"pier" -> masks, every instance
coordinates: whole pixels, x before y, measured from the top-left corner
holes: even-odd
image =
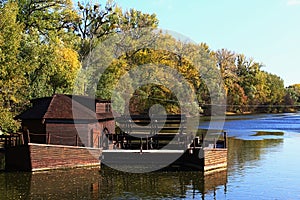
[[[119,128],[119,132],[113,135],[109,135],[109,142],[113,145],[113,149],[103,149],[102,164],[107,166],[121,168],[120,165],[124,165],[124,171],[130,166],[138,166],[141,168],[154,167],[154,169],[181,170],[204,171],[208,173],[215,171],[227,170],[227,134],[216,133],[215,136],[211,135],[207,138],[205,134],[195,137],[190,134],[186,133],[187,128],[186,125],[187,119],[185,115],[154,115],[150,117],[142,115],[134,115],[130,116],[122,116],[116,119],[117,124]]]

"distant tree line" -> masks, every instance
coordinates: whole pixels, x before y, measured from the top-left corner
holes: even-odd
[[[207,44],[194,44],[182,42],[167,34],[159,31],[152,31],[150,37],[167,50],[162,50],[149,47],[142,48],[135,51],[129,51],[115,59],[110,65],[97,83],[96,92],[92,91],[94,80],[93,74],[98,70],[94,67],[90,67],[83,73],[77,74],[85,67],[84,62],[92,51],[103,41],[115,34],[142,28],[156,29],[158,25],[158,20],[155,14],[148,14],[132,9],[125,11],[110,0],[104,4],[78,3],[75,7],[70,0],[42,0],[38,1],[28,0],[0,0],[0,126],[4,132],[13,132],[19,129],[19,123],[13,118],[28,106],[31,99],[48,96],[58,93],[73,93],[87,95],[95,95],[100,98],[111,98],[112,90],[121,76],[134,67],[150,63],[158,65],[166,65],[178,71],[183,75],[194,92],[200,109],[192,111],[209,114],[209,106],[211,102],[211,95],[216,95],[220,98],[224,98],[221,94],[224,89],[227,97],[227,111],[234,112],[271,112],[288,111],[286,105],[292,106],[300,103],[300,85],[295,85],[285,88],[282,79],[261,69],[262,65],[244,56],[225,49],[214,51],[210,50]],[[177,98],[171,90],[162,85],[149,84],[132,91],[125,91],[132,94],[130,112],[139,113],[147,112],[151,106],[158,103],[163,105],[169,113],[180,113],[180,105]],[[203,79],[208,80],[214,90],[209,90],[207,84]],[[224,85],[219,84],[219,78],[216,74],[218,70]],[[141,36],[132,31],[132,40]],[[194,66],[195,61],[200,66]],[[153,72],[157,76],[161,76],[157,73]]]

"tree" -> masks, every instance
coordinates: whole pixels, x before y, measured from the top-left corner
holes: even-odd
[[[10,1],[6,2],[2,2],[0,22],[0,64],[1,68],[0,75],[0,97],[1,125],[3,130],[7,132],[18,130],[18,124],[13,119],[14,116],[25,108],[30,99],[38,97],[49,96],[56,92],[70,92],[77,72],[80,67],[77,52],[73,49],[76,42],[73,30],[69,30],[72,22],[76,16],[72,9],[70,1],[36,1],[25,0],[16,2]]]
[[[24,62],[27,62],[29,66],[33,69],[25,72],[29,81],[29,92],[28,97],[29,99],[38,97],[49,96],[57,92],[62,92],[64,93],[72,91],[75,77],[74,76],[78,71],[80,67],[78,55],[75,48],[78,43],[78,38],[74,33],[74,29],[73,27],[74,21],[78,19],[78,15],[73,8],[71,1],[65,0],[54,1],[52,0],[46,0],[38,1],[24,0],[18,2],[20,8],[17,20],[24,24],[24,33],[22,43],[20,50],[20,56]]]
[[[259,73],[261,66],[259,63],[253,61],[253,59],[247,59],[245,55],[241,54],[238,54],[236,60],[237,69],[236,73],[239,78],[238,83],[243,89],[244,94],[243,94],[246,99],[246,104],[245,102],[246,107],[242,110],[247,111],[255,111],[255,104],[257,103],[255,99],[255,94],[257,91],[256,86],[258,82],[258,79],[257,74]]]
[[[242,112],[246,111],[259,112],[276,112],[281,111],[280,106],[284,102],[285,91],[283,81],[281,78],[275,75],[261,70],[262,65],[256,62],[252,59],[248,59],[242,54],[236,54],[225,49],[223,49],[216,52],[217,65],[221,72],[223,80],[224,80],[227,97],[227,110],[234,112]]]
[[[238,74],[238,67],[236,62],[237,60],[237,55],[233,52],[229,51],[226,49],[221,49],[223,50],[218,50],[216,53],[217,65],[221,72],[222,77],[225,85],[226,94],[227,98],[227,109],[228,111],[237,112],[242,112],[245,110],[243,109],[247,102],[247,98],[245,94],[244,89],[239,83],[240,82],[240,78]]]
[[[26,85],[27,81],[24,75],[24,70],[29,70],[27,65],[20,62],[19,57],[19,51],[22,35],[23,25],[16,20],[18,12],[18,4],[11,2],[9,2],[0,9],[0,78],[0,125],[4,132],[10,132],[14,131],[18,129],[18,124],[13,120],[14,114],[20,110],[20,104],[24,97],[26,90]]]
[[[157,104],[163,105],[166,109],[168,113],[176,113],[180,112],[180,104],[179,99],[185,99],[186,102],[191,102],[193,98],[210,103],[209,92],[217,96],[221,91],[219,81],[220,77],[216,77],[217,71],[214,58],[209,50],[200,45],[186,43],[175,39],[169,35],[165,35],[159,32],[153,33],[150,28],[147,36],[143,29],[141,33],[133,34],[130,33],[121,38],[123,42],[121,47],[123,54],[109,66],[101,76],[97,89],[97,96],[103,98],[111,98],[112,91],[114,91],[119,80],[125,73],[129,71],[128,80],[133,80],[131,89],[118,89],[118,91],[122,91],[128,95],[132,95],[131,101],[135,106],[131,107],[131,111],[135,113],[143,113],[148,111],[152,105]],[[152,84],[140,85],[138,85],[146,80],[150,80],[154,83],[157,79],[164,84]],[[186,79],[179,81],[177,73]],[[208,91],[206,84],[209,84],[211,91]],[[206,94],[202,95],[205,87]],[[135,35],[140,35],[141,37],[136,38]],[[197,112],[198,109],[194,109],[193,112]],[[120,48],[117,44],[115,48]],[[197,66],[193,65],[197,62]],[[199,103],[196,107],[199,108]]]
[[[75,21],[74,26],[74,33],[76,33],[81,37],[80,48],[79,52],[81,61],[85,59],[88,54],[101,42],[106,39],[106,37],[117,32],[132,31],[136,29],[147,28],[156,28],[158,24],[158,21],[155,14],[151,14],[143,13],[134,9],[131,9],[125,12],[119,7],[111,1],[107,1],[106,5],[88,3],[84,5],[78,2],[78,12],[79,18]]]
[[[293,84],[295,85],[288,86],[285,91],[284,102],[286,106],[286,110],[284,111],[292,111],[299,110],[299,108],[297,109],[293,106],[299,106],[300,100],[300,84]]]

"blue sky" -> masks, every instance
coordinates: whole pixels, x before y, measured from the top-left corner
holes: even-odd
[[[206,42],[212,50],[226,48],[237,53],[242,53],[264,64],[263,70],[276,74],[284,79],[286,86],[300,82],[300,0],[206,0],[191,0],[187,1],[171,0],[116,0],[115,2],[124,9],[134,8],[142,11],[146,13],[155,13],[159,20],[159,27],[180,33],[188,37],[197,43]]]

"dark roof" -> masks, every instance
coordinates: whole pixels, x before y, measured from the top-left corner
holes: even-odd
[[[16,117],[19,119],[60,119],[79,120],[77,119],[87,120],[113,118],[112,113],[100,114],[96,115],[95,110],[95,104],[99,102],[111,102],[109,101],[104,101],[85,96],[56,94],[51,97],[39,98],[32,101],[33,106],[21,114]]]
[[[33,106],[22,113],[19,115],[15,117],[18,119],[43,119],[45,114],[47,111],[52,99],[52,97],[44,97],[46,98],[42,98],[36,99],[31,101],[33,105]]]

